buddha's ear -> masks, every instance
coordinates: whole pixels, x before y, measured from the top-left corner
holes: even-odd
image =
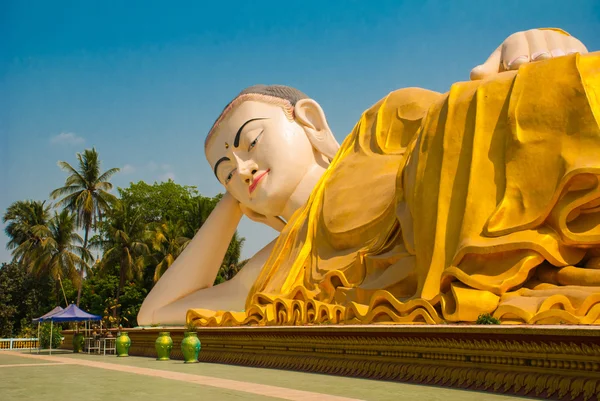
[[[340,146],[328,125],[324,112],[318,103],[311,99],[304,99],[297,101],[294,107],[295,120],[303,127],[309,140],[314,148],[331,161],[337,152]]]

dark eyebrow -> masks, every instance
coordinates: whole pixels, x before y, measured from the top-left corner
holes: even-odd
[[[227,157],[223,157],[217,161],[214,167],[214,173],[218,180],[217,169],[219,165],[219,164],[225,161],[229,161],[231,160]]]
[[[248,123],[258,120],[263,120],[268,118],[255,118],[247,121],[241,126],[237,132],[237,133],[234,140],[234,146],[236,149],[239,145],[240,136],[243,129]]]

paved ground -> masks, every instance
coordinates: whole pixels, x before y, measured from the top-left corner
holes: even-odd
[[[122,400],[133,401],[172,401],[191,398],[203,400],[227,401],[234,400],[354,401],[358,400],[373,401],[411,400],[426,401],[515,401],[522,398],[428,386],[339,377],[306,373],[253,368],[214,364],[185,364],[180,361],[157,361],[151,358],[103,356],[70,353],[36,354],[0,351],[0,394],[3,401],[24,401],[42,399],[49,401],[67,401],[84,399],[88,401]]]

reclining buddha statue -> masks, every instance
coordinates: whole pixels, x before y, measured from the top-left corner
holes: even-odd
[[[588,53],[582,43],[562,30],[551,28],[519,32],[508,37],[486,62],[471,71],[471,80],[454,84],[446,95],[415,87],[393,91],[364,112],[357,124],[341,145],[335,140],[320,104],[295,88],[277,85],[255,85],[244,90],[227,105],[210,130],[205,143],[205,155],[217,179],[225,188],[225,194],[195,237],[147,296],[137,318],[140,325],[190,323],[200,326],[338,324],[428,324],[462,322],[473,323],[483,314],[489,314],[505,323],[550,324],[600,324],[600,53]],[[276,239],[253,256],[233,280],[212,286],[230,241],[243,215],[280,231]]]

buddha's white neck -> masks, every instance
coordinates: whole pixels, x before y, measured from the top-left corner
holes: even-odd
[[[303,178],[286,204],[281,215],[281,216],[287,223],[297,210],[305,205],[318,182],[328,167],[328,163],[320,160],[312,166],[311,166]]]

